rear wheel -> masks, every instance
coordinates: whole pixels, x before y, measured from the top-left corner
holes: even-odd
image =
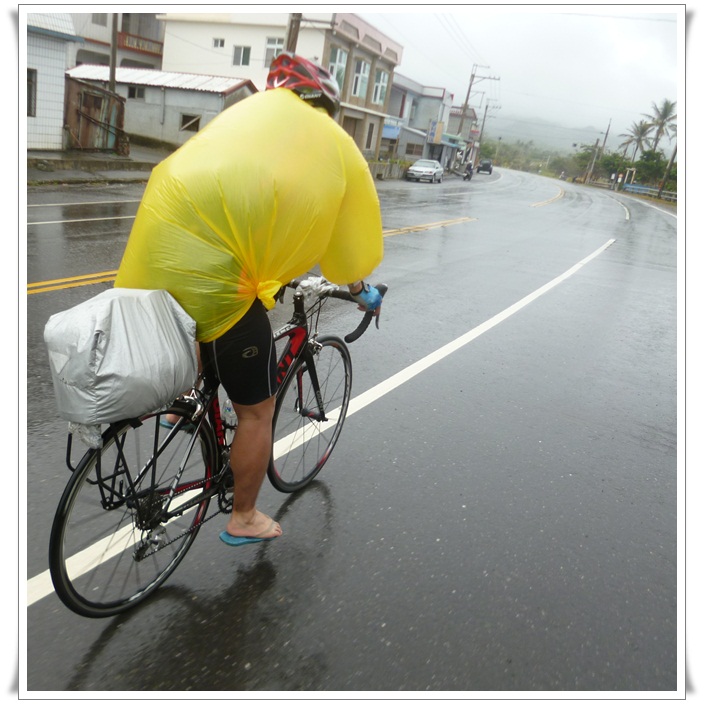
[[[309,343],[312,356],[303,359],[289,374],[278,393],[274,421],[274,451],[268,472],[271,483],[279,491],[292,492],[305,486],[318,474],[331,454],[342,428],[347,411],[351,392],[352,374],[351,360],[347,346],[341,339],[334,336],[322,336],[316,340]],[[313,379],[317,375],[320,394],[318,400]]]
[[[56,592],[65,605],[80,615],[91,617],[111,616],[126,610],[146,598],[164,582],[185,556],[207,514],[210,499],[203,499],[190,506],[184,505],[211,485],[216,455],[210,426],[202,425],[196,435],[181,428],[186,422],[184,408],[174,407],[168,411],[182,418],[173,431],[159,424],[165,413],[143,417],[135,428],[129,421],[111,425],[103,435],[103,448],[88,451],[76,468],[63,493],[52,526],[49,551],[50,571]],[[170,488],[176,490],[173,499],[167,502]]]

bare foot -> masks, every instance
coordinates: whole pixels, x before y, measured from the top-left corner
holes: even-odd
[[[282,535],[282,530],[279,524],[270,517],[263,513],[255,509],[250,515],[240,514],[233,512],[227,525],[226,532],[232,536],[237,537],[255,537],[264,539],[269,538],[274,538]]]

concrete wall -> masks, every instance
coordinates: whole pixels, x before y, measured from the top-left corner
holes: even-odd
[[[115,92],[128,99],[126,103],[124,128],[128,135],[136,135],[176,145],[181,145],[197,132],[181,129],[181,115],[199,116],[199,130],[203,127],[225,108],[224,99],[220,94],[144,86],[144,98],[128,98],[128,85],[118,84]]]

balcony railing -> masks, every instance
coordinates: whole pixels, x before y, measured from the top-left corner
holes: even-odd
[[[129,50],[151,55],[159,56],[163,56],[163,43],[143,37],[122,32],[118,32],[118,48],[126,50]]]

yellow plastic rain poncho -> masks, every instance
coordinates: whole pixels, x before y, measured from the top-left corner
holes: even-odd
[[[323,275],[336,284],[347,284],[369,276],[384,256],[379,202],[367,164],[350,136],[325,113],[311,107],[286,88],[258,93],[227,109],[153,170],[137,214],[114,286],[128,288],[167,289],[197,323],[197,337],[202,343],[216,339],[233,326],[245,313],[258,296],[269,310],[274,306],[274,296],[281,286],[319,264]]]

